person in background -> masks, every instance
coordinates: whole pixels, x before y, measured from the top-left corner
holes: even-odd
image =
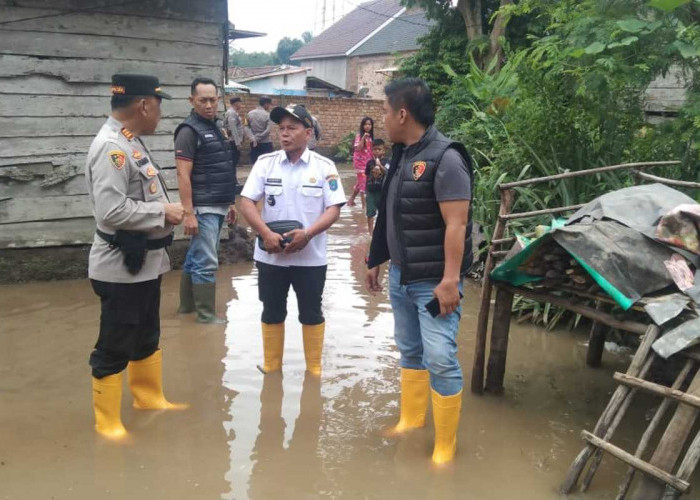
[[[263,96],[259,99],[259,106],[247,113],[247,122],[250,138],[251,136],[251,164],[254,165],[257,160],[261,155],[269,153],[273,151],[273,144],[270,135],[272,124],[269,113],[272,103],[271,97]]]
[[[357,178],[357,182],[354,187],[353,192],[348,202],[348,206],[354,206],[356,196],[360,193],[363,209],[365,206],[366,177],[365,172],[367,162],[372,159],[372,143],[374,136],[374,131],[373,120],[369,117],[365,117],[361,120],[359,132],[356,136],[353,145],[353,164]]]
[[[240,116],[242,108],[242,101],[240,97],[232,97],[230,100],[230,106],[225,115],[224,123],[231,145],[234,167],[237,167],[240,160],[242,146],[244,138],[248,136],[246,129]]]
[[[218,251],[224,219],[235,220],[235,196],[237,184],[236,171],[230,144],[215,121],[219,99],[218,88],[213,80],[208,78],[197,78],[192,82],[190,101],[193,107],[191,115],[174,130],[175,156],[180,197],[185,210],[184,226],[186,235],[191,236],[190,244],[181,275],[179,312],[184,314],[196,312],[197,323],[226,323],[215,315],[216,273],[218,268]]]
[[[316,149],[318,141],[320,141],[322,132],[321,126],[315,116],[311,115],[310,114],[313,125],[313,128],[311,136],[308,143],[308,149],[313,151]],[[306,108],[305,104],[299,104],[299,106]]]
[[[470,156],[464,146],[445,137],[434,126],[434,109],[431,91],[425,81],[417,78],[394,80],[385,87],[384,118],[385,129],[394,145],[391,163],[384,183],[377,221],[370,248],[366,286],[373,294],[382,289],[379,280],[380,265],[390,259],[389,292],[395,324],[395,339],[401,355],[401,405],[399,423],[389,431],[389,435],[399,435],[425,424],[428,402],[432,398],[435,439],[432,461],[437,465],[449,463],[455,455],[462,400],[463,375],[457,356],[457,336],[461,312],[460,296],[463,278],[472,263],[472,207],[473,173]]]
[[[372,148],[373,154],[373,158],[367,162],[365,172],[366,180],[366,211],[369,235],[372,235],[374,227],[374,219],[377,214],[383,183],[387,171],[386,148],[383,139],[374,139]]]

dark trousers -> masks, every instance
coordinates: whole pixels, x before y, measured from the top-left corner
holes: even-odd
[[[115,283],[91,280],[94,292],[100,297],[101,303],[100,329],[98,339],[89,361],[94,377],[99,378],[118,373],[125,369],[129,361],[136,361],[149,357],[158,349],[160,333],[160,322],[159,315],[161,278],[137,283]]]
[[[235,142],[231,141],[232,161],[235,169],[238,166],[240,159],[241,154],[240,149],[236,146]]]
[[[299,322],[304,325],[317,325],[325,322],[322,311],[322,297],[325,284],[327,266],[303,267],[283,267],[257,262],[259,299],[263,304],[262,322],[269,324],[283,323],[287,315],[287,300],[290,284],[296,293],[299,311]]]
[[[251,147],[251,164],[254,165],[258,158],[261,155],[273,152],[273,145],[270,141],[265,143],[258,143],[256,147]]]

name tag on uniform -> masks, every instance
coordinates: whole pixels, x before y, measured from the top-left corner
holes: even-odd
[[[212,134],[204,134],[204,137],[207,138],[214,138],[214,135]]]
[[[267,178],[265,182],[266,184],[271,185],[281,185],[282,183],[282,179],[280,178]]]
[[[137,161],[136,162],[137,167],[140,167],[148,163],[149,163],[149,159],[147,157],[143,157]]]

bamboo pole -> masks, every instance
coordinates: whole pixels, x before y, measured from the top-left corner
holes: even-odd
[[[623,402],[619,409],[615,414],[612,422],[606,431],[603,440],[609,442],[612,438],[617,428],[621,422],[630,406],[635,395],[638,389],[631,389],[624,398]],[[581,490],[583,492],[587,491],[602,460],[603,456],[602,450],[598,449],[596,451],[591,464],[582,483]],[[655,355],[651,355],[647,359],[639,373],[639,377],[645,377],[648,373],[654,361]]]
[[[658,166],[666,166],[677,165],[681,163],[680,161],[660,161],[656,162],[642,162],[622,164],[615,165],[570,172],[548,176],[501,184],[498,189],[505,190],[510,190],[519,187],[557,180],[572,178],[618,170],[626,170],[636,168],[646,168]]]
[[[597,321],[594,321],[591,327],[589,338],[589,344],[587,352],[586,362],[588,366],[597,368],[601,366],[602,362],[602,358],[607,331],[607,328],[605,324]],[[605,306],[603,301],[596,301],[596,310],[603,312],[605,312]]]
[[[618,459],[632,466],[657,480],[670,485],[682,492],[687,492],[690,488],[690,484],[686,481],[680,479],[653,465],[646,462],[605,441],[584,430],[581,436],[592,445],[601,449]]]
[[[549,209],[545,209],[527,212],[515,213],[508,214],[503,216],[499,215],[499,219],[507,220],[511,220],[525,218],[534,217],[542,215],[554,214],[568,211],[572,211],[577,210],[581,208],[587,204],[578,204],[562,207],[558,207]]]
[[[490,274],[494,266],[493,245],[489,250],[485,265],[483,282],[481,296],[481,301],[477,325],[475,344],[475,350],[472,370],[471,387],[472,393],[478,394],[482,394],[484,389],[484,373],[486,342],[492,287]],[[507,222],[500,219],[500,216],[510,213],[514,200],[514,192],[511,190],[501,190],[500,196],[501,200],[499,210],[499,218],[496,222],[492,239],[498,239],[502,238]]]
[[[513,294],[497,286],[491,333],[491,340],[486,377],[486,391],[492,394],[502,394],[508,347],[509,332],[512,310]]]
[[[570,299],[547,293],[539,292],[533,290],[499,282],[497,286],[515,294],[543,302],[548,302],[554,305],[562,307],[588,318],[605,324],[611,327],[641,335],[647,331],[648,325],[638,322],[626,320],[619,320],[610,314],[602,312],[590,307],[574,303]]]
[[[611,423],[615,415],[623,403],[630,389],[623,385],[619,385],[614,392],[596,425],[593,432],[594,436],[600,436],[604,435]],[[651,346],[658,336],[660,332],[659,327],[654,324],[649,325],[635,354],[626,373],[635,376],[639,375],[651,348]],[[574,460],[561,487],[561,492],[565,494],[571,493],[588,461],[595,450],[595,448],[592,444],[588,444],[579,454]]]
[[[660,183],[671,186],[692,188],[696,189],[700,189],[700,183],[695,182],[685,181],[670,179],[645,173],[635,169],[633,171],[636,176],[642,179]]]
[[[652,465],[666,471],[671,471],[679,457],[698,415],[698,410],[695,406],[679,405],[657,446],[649,462]],[[649,500],[656,499],[664,492],[664,486],[647,477],[645,477],[634,486],[631,497],[636,500]],[[695,374],[686,395],[695,396],[700,396],[700,370]],[[683,490],[674,486],[679,492]]]
[[[654,433],[660,424],[672,401],[669,399],[663,399],[650,422],[644,432],[633,455],[640,459],[645,452]],[[630,467],[627,472],[619,490],[616,500],[624,500],[634,477],[636,470],[634,467]],[[679,389],[689,374],[694,364],[693,360],[687,360],[683,368],[674,381],[671,387],[673,389]],[[682,479],[688,479],[681,475],[679,470],[678,476]]]

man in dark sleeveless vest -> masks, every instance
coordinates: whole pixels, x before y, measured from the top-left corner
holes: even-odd
[[[192,236],[182,272],[180,288],[180,313],[197,312],[196,321],[200,323],[226,323],[215,315],[215,288],[220,233],[225,218],[235,220],[236,170],[230,142],[225,138],[215,121],[219,98],[217,86],[210,78],[197,78],[192,82],[190,101],[193,107],[191,115],[175,129],[175,149],[178,183],[181,202],[185,210],[184,227],[186,235]]]
[[[471,161],[464,146],[448,139],[435,129],[432,96],[426,82],[415,77],[391,82],[385,89],[384,118],[385,128],[394,145],[392,158],[380,201],[379,213],[371,244],[366,283],[371,292],[380,291],[380,265],[390,259],[390,298],[395,321],[395,338],[401,354],[401,407],[399,423],[387,432],[394,437],[424,424],[431,392],[435,432],[435,441],[432,460],[437,465],[450,462],[455,454],[462,397],[462,372],[457,357],[457,336],[461,310],[460,302],[463,277],[472,263],[471,224],[471,206],[473,175]]]

